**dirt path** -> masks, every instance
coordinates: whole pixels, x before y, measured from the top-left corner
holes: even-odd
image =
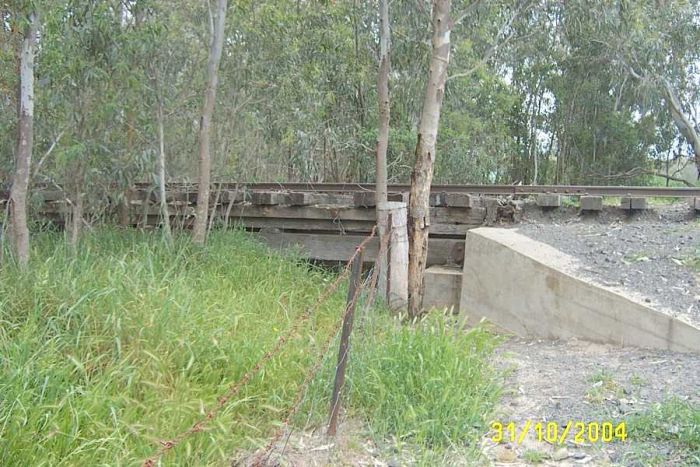
[[[557,422],[561,431],[569,420],[587,423],[609,421],[616,425],[633,415],[644,411],[655,403],[664,401],[673,396],[695,403],[700,403],[700,355],[622,348],[579,341],[561,342],[531,341],[511,338],[502,345],[497,354],[498,365],[507,371],[504,394],[497,417],[504,425],[513,421],[519,433],[527,422]],[[495,464],[530,465],[528,461],[539,460],[545,465],[645,465],[634,459],[657,456],[671,462],[678,455],[670,445],[656,445],[652,447],[631,441],[580,445],[574,444],[572,436],[567,436],[567,441],[563,447],[537,440],[537,435],[530,431],[522,444],[508,443],[494,444],[488,436],[484,441],[484,452]]]
[[[567,422],[612,422],[614,426],[672,397],[700,405],[700,355],[623,348],[580,341],[542,341],[507,338],[496,352],[492,362],[504,373],[504,392],[494,418],[505,425],[511,421],[516,425],[518,437],[525,424],[556,422],[562,431]],[[484,457],[477,465],[512,466],[542,465],[547,466],[647,466],[650,459],[662,460],[661,465],[688,465],[678,460],[683,456],[671,444],[631,441],[575,444],[571,434],[563,445],[538,440],[534,429],[521,442],[492,442],[493,432],[486,434],[482,442]],[[365,426],[357,420],[343,420],[337,439],[332,440],[325,436],[324,427],[318,427],[311,431],[295,430],[288,441],[285,437],[277,446],[267,465],[304,466],[357,465],[361,466],[392,467],[418,465],[410,447],[393,439],[377,445]],[[473,462],[450,455],[443,465],[472,466]],[[249,458],[232,462],[237,466],[251,465]],[[404,445],[400,453],[397,445]]]

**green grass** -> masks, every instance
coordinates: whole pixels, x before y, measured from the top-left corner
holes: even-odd
[[[227,387],[244,373],[273,343],[277,335],[314,300],[330,278],[328,274],[273,255],[239,233],[213,235],[208,249],[195,248],[182,238],[171,253],[155,235],[100,233],[85,238],[77,259],[68,254],[59,235],[38,237],[29,274],[8,270],[0,272],[1,363],[0,376],[0,465],[41,465],[134,464],[151,454],[160,439],[167,439],[193,424]],[[168,454],[169,462],[196,465],[217,460],[222,462],[247,439],[266,435],[294,395],[308,365],[318,336],[328,333],[344,304],[341,292],[328,303],[279,358],[275,358],[204,433],[190,438],[184,447]]]
[[[541,451],[535,450],[529,450],[525,451],[522,456],[523,460],[531,464],[539,464],[543,462],[547,458],[547,454]]]
[[[586,400],[593,404],[600,404],[605,401],[606,398],[622,396],[622,387],[615,381],[612,373],[605,369],[603,369],[592,374],[589,379],[591,386],[587,391],[585,396]]]
[[[630,440],[636,441],[648,447],[632,453],[636,459],[651,463],[655,457],[654,447],[664,442],[673,446],[679,465],[700,465],[700,407],[684,401],[674,398],[663,403],[657,404],[644,413],[632,417],[628,422],[628,431]]]
[[[695,254],[689,257],[686,262],[689,266],[699,272],[700,272],[700,248],[696,248],[695,253]]]
[[[579,207],[579,202],[578,198],[573,197],[569,196],[562,196],[562,206],[568,208],[575,208]]]
[[[436,311],[419,322],[409,325],[382,315],[371,316],[354,337],[349,367],[347,404],[349,417],[362,420],[369,429],[370,435],[382,444],[390,437],[392,449],[404,449],[409,452],[408,457],[422,466],[454,461],[454,456],[475,458],[479,456],[479,443],[488,426],[495,405],[501,393],[498,376],[487,363],[499,340],[481,327],[465,331],[457,326],[452,317]],[[324,407],[328,403],[322,377],[311,387],[312,398]]]
[[[409,439],[422,445],[443,447],[469,440],[478,440],[486,431],[491,412],[501,392],[494,374],[486,363],[496,344],[494,337],[480,328],[464,331],[457,329],[448,317],[435,313],[415,326],[390,327],[382,334],[370,333],[360,347],[368,351],[360,351],[353,360],[351,403],[359,408],[374,432],[384,436],[391,434],[403,440]]]
[[[160,440],[168,440],[200,419],[206,410],[271,347],[277,338],[317,297],[334,276],[294,258],[271,253],[240,232],[214,233],[205,249],[192,246],[187,238],[179,238],[170,251],[156,234],[103,231],[86,235],[76,258],[70,255],[60,234],[36,235],[29,272],[23,274],[8,266],[0,274],[0,465],[137,465],[156,450]],[[351,416],[361,417],[377,437],[398,437],[435,450],[439,456],[452,445],[476,445],[499,391],[486,360],[496,342],[485,331],[458,332],[445,317],[433,317],[415,326],[404,326],[375,310],[367,317],[358,320],[348,374],[348,409]],[[228,465],[238,451],[258,448],[269,438],[293,400],[324,339],[334,329],[345,303],[341,289],[286,346],[205,429],[165,455],[165,465]],[[335,350],[326,355],[326,365],[309,392],[296,423],[325,421]]]

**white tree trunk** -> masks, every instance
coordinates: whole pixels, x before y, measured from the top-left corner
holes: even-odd
[[[161,222],[165,238],[168,244],[172,245],[172,235],[170,223],[170,218],[167,201],[166,188],[165,156],[164,127],[164,121],[162,100],[159,95],[158,102],[157,116],[158,122],[159,154],[157,168],[159,184]]]
[[[211,35],[210,48],[207,72],[208,78],[199,130],[199,178],[196,213],[193,231],[193,242],[202,245],[206,242],[208,212],[210,193],[211,167],[210,142],[210,134],[211,122],[215,103],[218,78],[218,70],[222,53],[225,31],[225,19],[227,7],[227,0],[217,0],[217,15]]]
[[[389,134],[390,114],[389,80],[390,64],[390,32],[388,0],[379,0],[380,18],[380,53],[377,86],[379,118],[376,159],[376,206],[387,202],[387,154]]]
[[[389,77],[390,69],[390,41],[389,0],[379,0],[380,29],[380,51],[377,81],[378,110],[379,112],[376,157],[376,187],[375,198],[378,231],[381,244],[386,244],[391,233],[386,213],[383,209],[386,205],[388,200],[387,187],[387,153],[389,137],[390,117]],[[379,270],[379,293],[389,304],[389,279],[388,275],[390,258],[388,250],[380,250],[380,254],[377,259],[377,266]]]
[[[34,59],[38,22],[37,15],[32,12],[29,16],[29,21],[22,44],[20,59],[20,102],[18,116],[18,140],[16,158],[16,166],[10,193],[10,201],[11,243],[19,265],[23,269],[27,267],[29,259],[29,232],[27,222],[27,200],[31,166],[33,139],[34,87]]]
[[[412,174],[408,221],[409,239],[410,243],[408,288],[409,312],[410,316],[416,316],[422,311],[423,291],[423,280],[427,257],[429,226],[429,199],[440,114],[444,93],[450,54],[450,34],[452,23],[450,16],[451,0],[433,0],[432,26],[433,30],[432,43],[432,52],[428,80],[423,105],[416,149],[416,160]]]

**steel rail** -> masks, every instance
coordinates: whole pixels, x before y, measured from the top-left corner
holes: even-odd
[[[436,193],[466,193],[492,195],[520,195],[543,194],[549,193],[574,196],[588,195],[595,196],[628,196],[651,197],[700,197],[700,187],[655,187],[633,186],[588,186],[566,185],[480,185],[476,184],[458,185],[432,185],[431,192]],[[368,183],[243,183],[221,182],[222,189],[232,189],[236,186],[241,187],[245,186],[249,190],[309,191],[314,192],[349,193],[367,191],[374,191],[376,185]],[[407,184],[389,184],[389,192],[408,192],[411,186]],[[168,184],[171,188],[186,187],[196,188],[196,184],[174,182]],[[145,187],[149,184],[137,184],[136,187]],[[215,181],[213,185],[219,185]]]
[[[488,195],[521,195],[544,194],[548,193],[575,196],[589,195],[594,196],[627,196],[650,197],[687,198],[700,197],[700,187],[655,187],[633,186],[588,186],[566,185],[480,185],[476,184],[458,185],[432,185],[431,193],[464,193]],[[334,193],[374,192],[375,184],[367,183],[254,183],[213,182],[214,187],[220,185],[222,189],[231,190],[236,187],[254,191],[278,191]],[[170,182],[167,188],[179,190],[196,190],[196,183]],[[407,184],[389,184],[389,192],[408,192],[411,186]],[[147,183],[137,183],[133,185],[137,190],[150,189],[151,185]],[[0,201],[9,198],[9,191],[0,191]]]

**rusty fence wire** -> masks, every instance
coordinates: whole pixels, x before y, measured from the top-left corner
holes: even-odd
[[[160,441],[157,451],[143,462],[142,467],[154,467],[163,456],[189,437],[203,430],[247,383],[260,372],[265,365],[284,348],[284,344],[290,340],[298,331],[303,324],[309,320],[337,289],[349,273],[354,260],[366,247],[376,235],[376,225],[367,237],[358,245],[353,254],[348,260],[343,269],[333,282],[327,286],[317,300],[300,315],[283,334],[278,337],[274,345],[258,360],[256,364],[237,381],[231,385],[227,391],[219,397],[214,405],[196,422],[189,428],[179,433],[171,439]],[[318,361],[313,365],[307,374],[290,409],[281,427],[273,437],[265,450],[260,453],[260,460],[256,455],[256,461],[260,462],[265,455],[269,455],[274,445],[282,436],[291,419],[297,412],[303,400],[303,394],[320,369],[325,355],[342,324],[349,307],[347,307],[334,331],[330,333],[323,345]],[[354,302],[357,298],[365,283],[357,290],[353,297]],[[376,283],[376,266],[373,281]],[[380,244],[379,252],[383,251]]]
[[[366,299],[360,316],[363,317],[373,305],[376,292],[379,271],[380,257],[388,250],[388,237],[381,238],[378,251],[372,272],[364,281],[360,281],[360,285],[355,291],[343,314],[337,322],[332,332],[328,335],[319,352],[315,363],[310,369],[298,390],[293,403],[289,408],[286,416],[281,425],[264,448],[260,450],[255,454],[251,463],[251,467],[261,467],[267,465],[276,445],[287,432],[287,437],[281,455],[293,433],[289,428],[292,418],[297,414],[305,399],[309,386],[321,369],[333,342],[340,333],[344,322],[352,311],[352,306],[358,303],[363,291],[367,291]],[[347,263],[348,268],[363,246],[358,246],[356,253]],[[342,358],[347,357],[348,348]]]

